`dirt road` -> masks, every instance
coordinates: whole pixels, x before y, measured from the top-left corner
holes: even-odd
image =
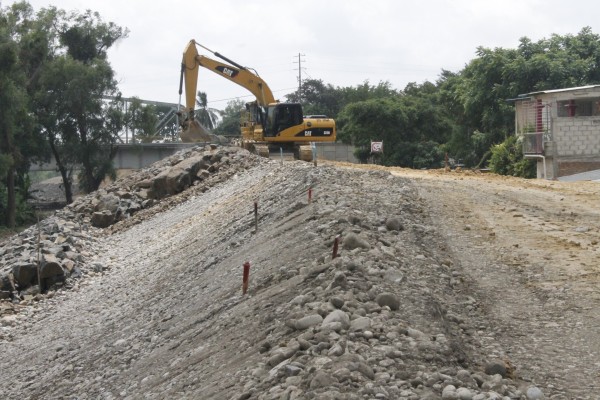
[[[600,248],[600,184],[596,182],[567,183],[541,180],[527,180],[468,172],[418,171],[400,169],[392,173],[413,179],[434,223],[444,234],[451,250],[461,262],[474,291],[484,300],[488,316],[496,328],[495,337],[504,349],[502,355],[518,366],[521,377],[527,380],[544,380],[558,398],[598,398],[600,391]]]

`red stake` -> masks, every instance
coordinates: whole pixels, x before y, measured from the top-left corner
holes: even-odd
[[[312,188],[309,187],[308,192],[308,203],[310,204],[312,201]]]
[[[340,237],[341,236],[337,235],[334,240],[333,248],[332,259],[334,259],[338,256],[338,252],[339,242]]]
[[[243,295],[245,295],[247,291],[248,287],[249,275],[250,269],[250,265],[249,261],[246,261],[243,265],[243,285],[242,287],[243,291]]]

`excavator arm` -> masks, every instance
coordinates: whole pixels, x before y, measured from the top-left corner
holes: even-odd
[[[216,52],[214,52],[199,44],[195,40],[191,40],[186,47],[184,51],[181,69],[182,75],[181,82],[185,84],[186,112],[193,112],[195,108],[196,96],[199,67],[202,66],[243,87],[252,93],[256,98],[258,105],[265,107],[270,104],[275,102],[273,94],[266,82],[255,73],[244,67],[232,61]],[[216,56],[228,61],[230,64],[218,61],[198,53],[197,49],[197,45],[203,47]],[[180,95],[181,93],[181,84],[180,86]]]
[[[245,88],[255,96],[257,105],[261,107],[266,107],[270,104],[276,102],[272,92],[267,83],[254,72],[240,65],[217,52],[212,51],[191,39],[185,48],[182,61],[179,93],[181,96],[183,87],[185,85],[185,115],[183,123],[182,141],[198,141],[206,137],[207,132],[198,122],[195,118],[195,111],[197,87],[199,68],[201,66]],[[227,63],[215,60],[198,53],[197,46],[202,47],[217,57],[227,61]]]

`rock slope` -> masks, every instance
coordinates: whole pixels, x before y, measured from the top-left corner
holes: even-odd
[[[379,171],[362,171],[302,163],[265,161],[239,150],[214,148],[183,153],[80,201],[67,210],[85,233],[77,267],[90,272],[69,291],[52,285],[43,298],[23,300],[23,290],[5,304],[21,303],[19,313],[2,316],[0,347],[2,353],[0,390],[8,398],[139,399],[143,398],[288,399],[542,399],[544,388],[518,379],[518,368],[502,357],[500,346],[485,336],[490,328],[481,302],[470,289],[458,257],[453,255],[421,202],[414,182]],[[242,264],[250,261],[250,292],[241,294]],[[95,213],[111,214],[107,228],[93,228]],[[213,168],[187,160],[209,157],[218,167]],[[17,252],[12,244],[4,247],[4,257]],[[335,258],[332,250],[337,237],[340,244]],[[258,212],[258,232],[253,207],[256,201]]]

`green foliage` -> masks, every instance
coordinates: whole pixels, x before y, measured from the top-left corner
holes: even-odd
[[[387,98],[397,96],[398,92],[392,88],[390,82],[381,82],[375,86],[366,81],[355,87],[335,87],[330,84],[325,84],[322,80],[312,79],[303,81],[301,93],[297,91],[286,96],[288,101],[301,103],[303,106],[304,115],[326,115],[335,119],[343,108],[345,106],[351,103],[380,98]]]
[[[44,158],[41,153],[40,138],[33,126],[33,121],[29,108],[29,101],[26,90],[27,78],[20,64],[21,50],[20,46],[19,23],[24,21],[22,17],[30,12],[30,7],[23,3],[18,3],[12,6],[11,11],[0,8],[0,175],[0,187],[3,191],[2,223],[13,228],[22,214],[18,209],[23,201],[19,196],[17,182],[23,181],[30,162],[37,158]]]
[[[131,131],[133,140],[138,140],[144,143],[151,143],[162,138],[156,133],[156,126],[158,122],[158,117],[156,107],[151,105],[143,105],[139,99],[134,97],[124,117],[124,125],[128,127]]]
[[[46,56],[37,65],[37,76],[28,88],[33,101],[33,111],[48,141],[62,176],[69,202],[70,184],[68,171],[75,165],[82,165],[80,184],[85,191],[96,190],[107,174],[112,174],[111,158],[114,154],[119,132],[125,120],[116,101],[107,104],[102,96],[119,96],[113,70],[106,58],[106,52],[116,41],[126,36],[127,31],[111,23],[104,23],[97,13],[89,12],[68,14],[50,7],[37,13],[39,24],[32,27],[30,34],[37,37],[40,29],[49,27],[43,22],[50,21],[47,48],[40,52]],[[27,60],[32,65],[36,60]]]
[[[407,117],[398,100],[394,98],[386,98],[382,99],[375,99],[348,104],[338,116],[338,136],[343,142],[352,143],[357,146],[370,146],[371,140],[388,142],[392,142],[396,139],[400,138],[406,132],[403,128],[407,125]]]
[[[526,178],[532,178],[536,177],[536,164],[534,160],[523,158],[522,143],[514,136],[509,136],[505,141],[491,148],[491,158],[489,164],[490,171],[503,175],[508,175]]]
[[[438,83],[443,97],[455,118],[455,124],[460,128],[454,131],[460,136],[467,132],[482,131],[487,133],[490,144],[503,142],[506,133],[514,130],[514,108],[506,99],[515,98],[520,94],[549,89],[555,89],[600,83],[600,71],[597,66],[600,59],[600,36],[592,33],[590,28],[586,27],[576,35],[553,35],[547,39],[542,39],[535,43],[525,37],[520,40],[520,45],[515,49],[496,48],[492,49],[481,47],[477,49],[477,57],[468,63],[458,75],[444,71]],[[487,152],[487,148],[471,148],[469,153],[473,153],[469,160],[474,162],[479,159]],[[453,151],[465,153],[464,148],[456,147],[460,143],[465,144],[464,137],[458,137],[453,139]]]
[[[375,97],[369,100],[350,103],[343,108],[338,117],[338,138],[347,143],[352,143],[362,148],[370,148],[370,141],[384,141],[384,153],[380,161],[386,165],[395,165],[416,168],[425,168],[438,167],[443,155],[440,145],[451,135],[451,121],[439,101],[438,90],[434,84],[426,82],[421,85],[409,84],[403,93],[391,93],[392,97]],[[360,151],[356,154],[359,159],[366,159],[364,152]],[[385,91],[381,87],[379,92]]]
[[[22,226],[34,222],[35,218],[35,211],[27,202],[27,195],[30,184],[29,178],[25,175],[22,179],[20,179],[15,191],[15,226],[10,227],[13,228],[16,226]],[[3,222],[7,217],[7,213],[9,213],[8,196],[8,191],[6,185],[0,185],[0,218]]]
[[[245,102],[239,99],[235,99],[230,101],[229,101],[225,109],[220,112],[221,116],[221,120],[213,132],[218,135],[237,136],[241,135],[240,126],[240,120],[242,111],[245,110]]]

